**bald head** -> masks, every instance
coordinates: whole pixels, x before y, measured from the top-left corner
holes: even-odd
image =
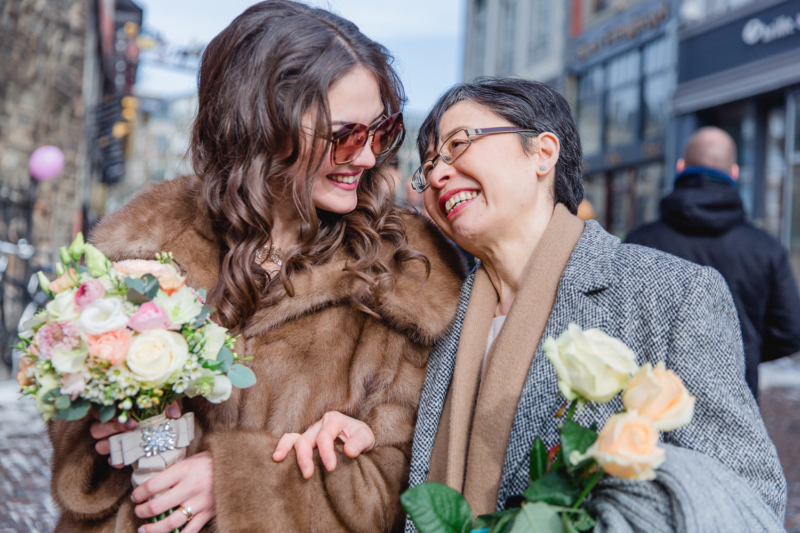
[[[686,167],[700,166],[720,170],[729,174],[735,174],[739,170],[736,164],[737,156],[736,146],[730,135],[718,127],[703,127],[691,136],[686,145],[683,158]]]

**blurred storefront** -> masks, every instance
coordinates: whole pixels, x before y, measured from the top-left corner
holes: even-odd
[[[800,0],[761,0],[688,28],[679,32],[678,82],[673,102],[673,130],[678,147],[699,127],[709,125],[720,127],[732,135],[738,146],[738,163],[740,167],[739,190],[749,217],[757,225],[781,240],[790,249],[796,276],[800,273]]]
[[[587,197],[595,207],[597,220],[609,231],[622,237],[630,228],[656,218],[665,175],[664,163],[670,115],[670,99],[674,87],[676,18],[676,3],[669,0],[656,0],[633,2],[624,10],[614,9],[611,2],[573,0],[571,18],[572,43],[568,71],[576,81],[573,101],[584,153],[584,172]]]

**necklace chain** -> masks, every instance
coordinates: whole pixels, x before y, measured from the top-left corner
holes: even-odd
[[[281,267],[282,263],[282,258],[286,252],[276,246],[265,245],[256,252],[256,259],[259,263],[266,262],[274,263]]]

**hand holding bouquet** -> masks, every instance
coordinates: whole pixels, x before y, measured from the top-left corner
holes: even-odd
[[[671,431],[689,423],[693,415],[695,398],[691,396],[679,378],[660,361],[655,368],[649,363],[637,368],[635,354],[621,342],[596,329],[584,331],[577,325],[571,324],[558,339],[546,338],[544,346],[545,354],[556,369],[559,389],[568,402],[556,416],[566,416],[559,428],[560,442],[548,451],[540,437],[535,439],[530,456],[529,486],[522,496],[520,507],[479,516],[473,524],[470,506],[457,491],[437,483],[425,483],[409,490],[401,496],[403,506],[421,533],[458,532],[571,533],[593,529],[596,520],[581,505],[604,474],[631,480],[652,480],[665,458],[665,452],[659,445],[659,431]],[[623,411],[610,417],[598,435],[596,426],[583,427],[574,420],[575,412],[589,402],[608,403],[622,390]]]

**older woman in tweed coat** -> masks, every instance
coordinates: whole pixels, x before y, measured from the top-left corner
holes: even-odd
[[[462,492],[476,515],[503,509],[508,499],[521,494],[528,485],[529,451],[537,435],[550,447],[558,442],[556,413],[560,406],[555,371],[542,352],[544,339],[560,335],[571,322],[585,328],[598,328],[626,343],[638,356],[638,364],[662,362],[680,376],[697,401],[691,424],[663,436],[668,456],[655,482],[608,481],[593,497],[599,531],[782,531],[787,488],[774,446],[769,439],[754,400],[745,382],[740,328],[728,287],[717,272],[644,247],[624,245],[594,222],[583,223],[574,215],[583,196],[580,141],[566,100],[546,85],[520,79],[484,78],[452,88],[442,96],[421,126],[418,147],[423,165],[415,176],[415,187],[424,194],[427,211],[447,236],[482,261],[464,283],[457,315],[449,333],[431,353],[419,410],[411,463],[410,486],[435,480]],[[619,399],[582,413],[582,423],[602,423],[622,406]]]

